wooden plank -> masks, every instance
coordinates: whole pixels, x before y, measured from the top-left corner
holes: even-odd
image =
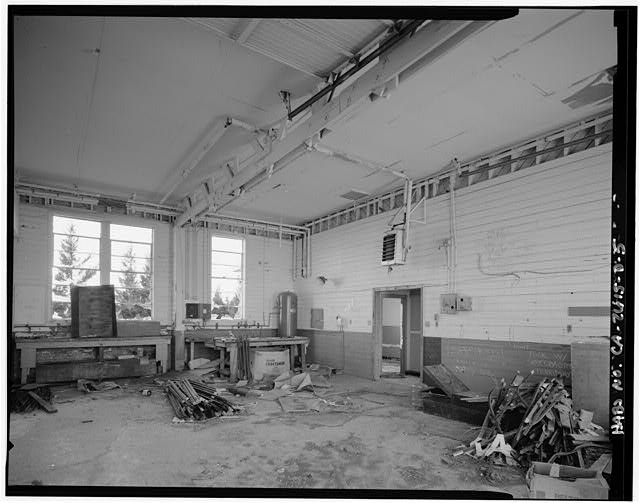
[[[427,383],[439,388],[450,397],[453,397],[456,393],[469,391],[469,388],[461,381],[443,364],[424,366],[423,371]]]
[[[117,320],[117,336],[125,338],[129,337],[148,336],[160,336],[160,321],[142,320]]]
[[[32,391],[28,391],[28,395],[33,399],[45,410],[49,413],[53,413],[57,412],[57,408],[53,405],[45,400],[34,392]]]
[[[137,358],[121,360],[106,362],[79,362],[43,365],[36,367],[36,383],[68,382],[75,381],[79,379],[90,379],[95,380],[111,378],[130,377],[135,377],[149,375],[154,375],[156,372],[156,365],[154,360],[143,366]]]
[[[170,344],[170,336],[148,337],[122,338],[98,338],[76,339],[59,338],[23,340],[16,341],[16,349],[22,349],[64,348],[128,346],[154,345],[160,343]]]

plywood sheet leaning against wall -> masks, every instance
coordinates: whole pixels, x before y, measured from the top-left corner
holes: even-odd
[[[115,337],[117,333],[114,286],[110,285],[83,287],[76,286],[71,288],[72,333],[72,337],[95,337],[99,338],[110,337]]]

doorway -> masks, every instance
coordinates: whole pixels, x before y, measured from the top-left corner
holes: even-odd
[[[422,362],[422,288],[408,288],[374,289],[374,378],[403,378],[407,375],[419,376]]]

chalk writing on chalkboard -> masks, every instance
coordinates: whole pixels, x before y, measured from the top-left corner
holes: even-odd
[[[442,339],[442,353],[443,363],[457,373],[469,375],[510,379],[517,372],[524,374],[531,372],[540,377],[563,377],[568,385],[571,378],[571,362],[570,349],[569,345],[534,343],[516,343],[508,341],[475,341],[455,339]]]

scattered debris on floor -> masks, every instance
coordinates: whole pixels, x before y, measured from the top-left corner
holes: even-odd
[[[552,463],[562,460],[563,466],[585,468],[584,449],[590,447],[608,450],[610,443],[602,428],[592,422],[593,413],[583,410],[579,412],[574,410],[572,400],[560,379],[545,379],[537,384],[526,383],[527,377],[517,374],[508,386],[504,381],[489,393],[488,410],[483,424],[477,436],[469,445],[456,448],[453,454],[454,457],[464,454],[491,461],[496,464],[517,465],[527,468],[536,462]]]
[[[112,381],[105,381],[100,383],[96,383],[92,381],[84,379],[79,379],[77,382],[77,389],[84,392],[88,393],[93,392],[100,392],[109,390],[114,389],[121,389],[120,385]]]
[[[52,395],[49,387],[37,384],[28,384],[11,390],[10,397],[11,411],[16,412],[30,412],[38,408],[42,409],[49,413],[53,413],[57,412],[57,408],[52,404]]]
[[[178,380],[168,380],[166,384],[165,391],[169,401],[176,415],[178,421],[183,420],[198,421],[210,418],[236,414],[241,409],[226,399],[218,395],[217,389],[195,380],[187,379],[180,379]]]

